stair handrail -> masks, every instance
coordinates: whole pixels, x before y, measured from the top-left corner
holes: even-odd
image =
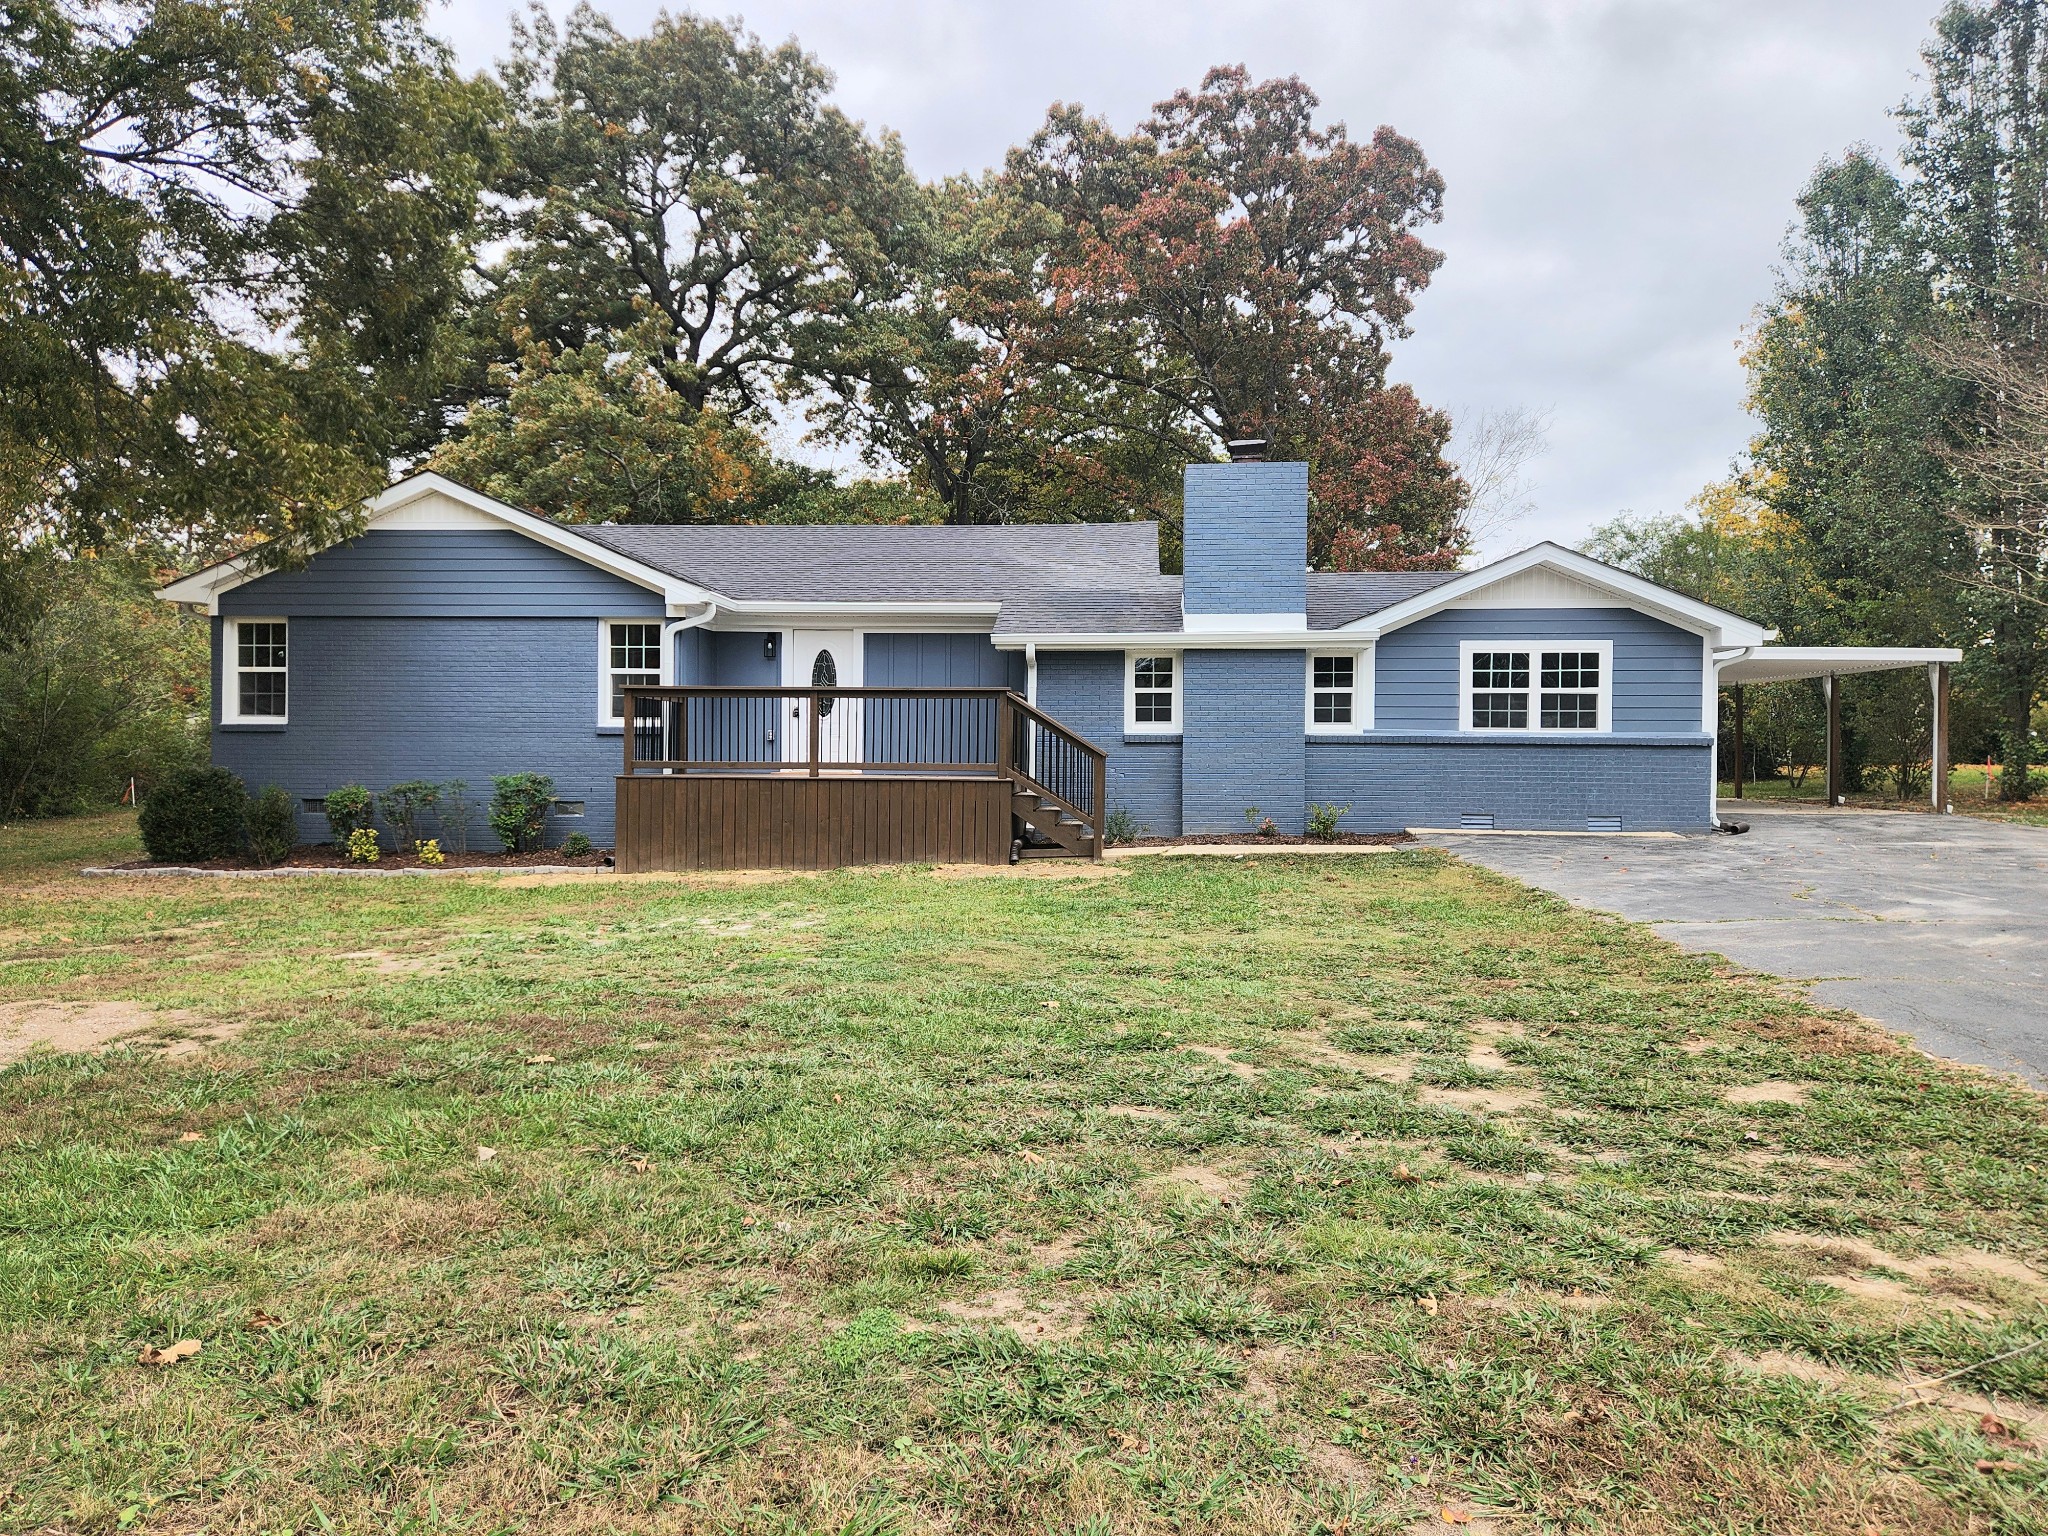
[[[1019,694],[1009,693],[1010,718],[1017,723],[1009,728],[1013,734],[1003,742],[1002,759],[1010,776],[1018,784],[1079,821],[1088,830],[1094,856],[1099,857],[1105,841],[1106,811],[1106,753],[1087,739],[1035,706]],[[1026,768],[1020,746],[1018,725],[1033,721],[1057,739],[1077,750],[1091,764],[1092,811],[1057,792]]]

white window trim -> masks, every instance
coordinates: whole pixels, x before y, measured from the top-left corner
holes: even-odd
[[[1310,735],[1338,736],[1359,734],[1371,727],[1372,709],[1373,651],[1345,648],[1309,651],[1305,659],[1304,707],[1305,732]],[[1315,719],[1315,663],[1318,658],[1347,657],[1354,661],[1351,720],[1343,723],[1319,722]]]
[[[1180,737],[1184,718],[1184,652],[1173,648],[1156,647],[1125,652],[1124,699],[1124,732],[1129,736]],[[1163,726],[1155,721],[1139,722],[1136,717],[1136,666],[1139,659],[1159,656],[1171,657],[1173,664],[1171,708],[1173,716],[1171,723]]]
[[[1458,728],[1461,733],[1491,736],[1541,736],[1575,738],[1612,733],[1613,641],[1604,640],[1503,638],[1460,641],[1458,683]],[[1600,656],[1600,683],[1597,695],[1597,725],[1592,729],[1540,727],[1540,653],[1545,650],[1591,652]],[[1472,725],[1472,657],[1479,652],[1521,652],[1530,652],[1529,725],[1522,727],[1481,727]]]
[[[672,640],[662,619],[642,615],[600,618],[597,622],[597,723],[600,728],[624,728],[623,716],[611,714],[612,683],[615,671],[610,662],[609,628],[615,624],[653,625],[660,632],[657,675],[661,686],[671,682],[671,660]]]
[[[223,620],[220,717],[223,724],[244,724],[282,726],[288,724],[294,690],[291,678],[291,662],[294,646],[289,619],[281,617],[247,616]],[[280,624],[286,626],[285,713],[281,715],[243,715],[240,711],[239,679],[243,669],[239,665],[239,630],[243,624]],[[279,669],[257,668],[250,671],[274,671]]]

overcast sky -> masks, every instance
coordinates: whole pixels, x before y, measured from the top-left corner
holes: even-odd
[[[1571,543],[1617,511],[1673,511],[1730,465],[1749,436],[1737,342],[1769,286],[1798,190],[1818,160],[1861,140],[1891,151],[1896,133],[1888,113],[1917,81],[1918,51],[1939,0],[1262,0],[1178,6],[1139,0],[758,0],[705,6],[774,42],[793,36],[838,75],[837,101],[855,118],[900,132],[915,170],[927,177],[988,168],[1039,125],[1051,101],[1077,101],[1127,130],[1159,99],[1220,63],[1245,63],[1258,78],[1299,74],[1358,138],[1383,122],[1416,139],[1447,181],[1446,217],[1428,236],[1448,258],[1413,315],[1414,336],[1395,344],[1393,375],[1460,416],[1517,405],[1551,412],[1549,447],[1531,471],[1537,510],[1490,540],[1493,555],[1545,537]],[[511,9],[505,0],[448,0],[438,21],[469,67],[485,68],[506,51]],[[641,30],[659,7],[650,0],[610,0],[604,7],[625,30]]]

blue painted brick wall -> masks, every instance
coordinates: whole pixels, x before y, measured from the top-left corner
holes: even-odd
[[[1105,751],[1108,810],[1125,810],[1149,835],[1174,836],[1181,832],[1182,748],[1180,740],[1127,741],[1124,736],[1124,656],[1122,652],[1040,652],[1037,700],[1040,709]]]
[[[1583,831],[1590,816],[1620,816],[1624,830],[1702,831],[1709,825],[1710,749],[1707,737],[1603,737],[1598,740],[1523,742],[1379,733],[1340,741],[1312,738],[1307,745],[1306,791],[1311,801],[1352,807],[1340,824],[1346,830],[1381,833],[1415,826],[1456,827],[1462,814],[1491,813],[1498,828]]]
[[[1255,805],[1272,818],[1282,833],[1299,834],[1304,826],[1304,653],[1299,651],[1191,650],[1184,653],[1183,710],[1182,827],[1189,835],[1248,831],[1246,809]]]
[[[293,618],[289,634],[289,723],[284,727],[217,725],[213,739],[213,760],[241,776],[252,791],[275,782],[300,802],[354,781],[379,791],[406,779],[467,779],[472,796],[488,800],[491,775],[527,770],[551,774],[559,798],[585,801],[585,817],[551,820],[549,842],[581,829],[600,847],[613,839],[614,777],[621,767],[621,735],[596,726],[598,682],[597,627],[591,619]],[[329,835],[322,816],[300,811],[301,838],[323,842]],[[473,849],[496,846],[480,817],[470,836]],[[221,625],[215,623],[214,664],[219,677]]]
[[[1303,613],[1306,604],[1307,464],[1278,462],[1189,465],[1184,474],[1183,531],[1183,609],[1190,614]]]

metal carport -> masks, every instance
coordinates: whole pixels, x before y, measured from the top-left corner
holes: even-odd
[[[1949,676],[1951,666],[1962,659],[1960,649],[1940,647],[1808,647],[1753,646],[1714,655],[1718,684],[1734,689],[1733,743],[1735,796],[1740,799],[1743,781],[1743,685],[1819,678],[1823,682],[1826,707],[1826,800],[1830,807],[1845,803],[1842,789],[1841,676],[1926,667],[1932,697],[1930,799],[1935,811],[1947,810],[1945,797],[1949,767]]]

